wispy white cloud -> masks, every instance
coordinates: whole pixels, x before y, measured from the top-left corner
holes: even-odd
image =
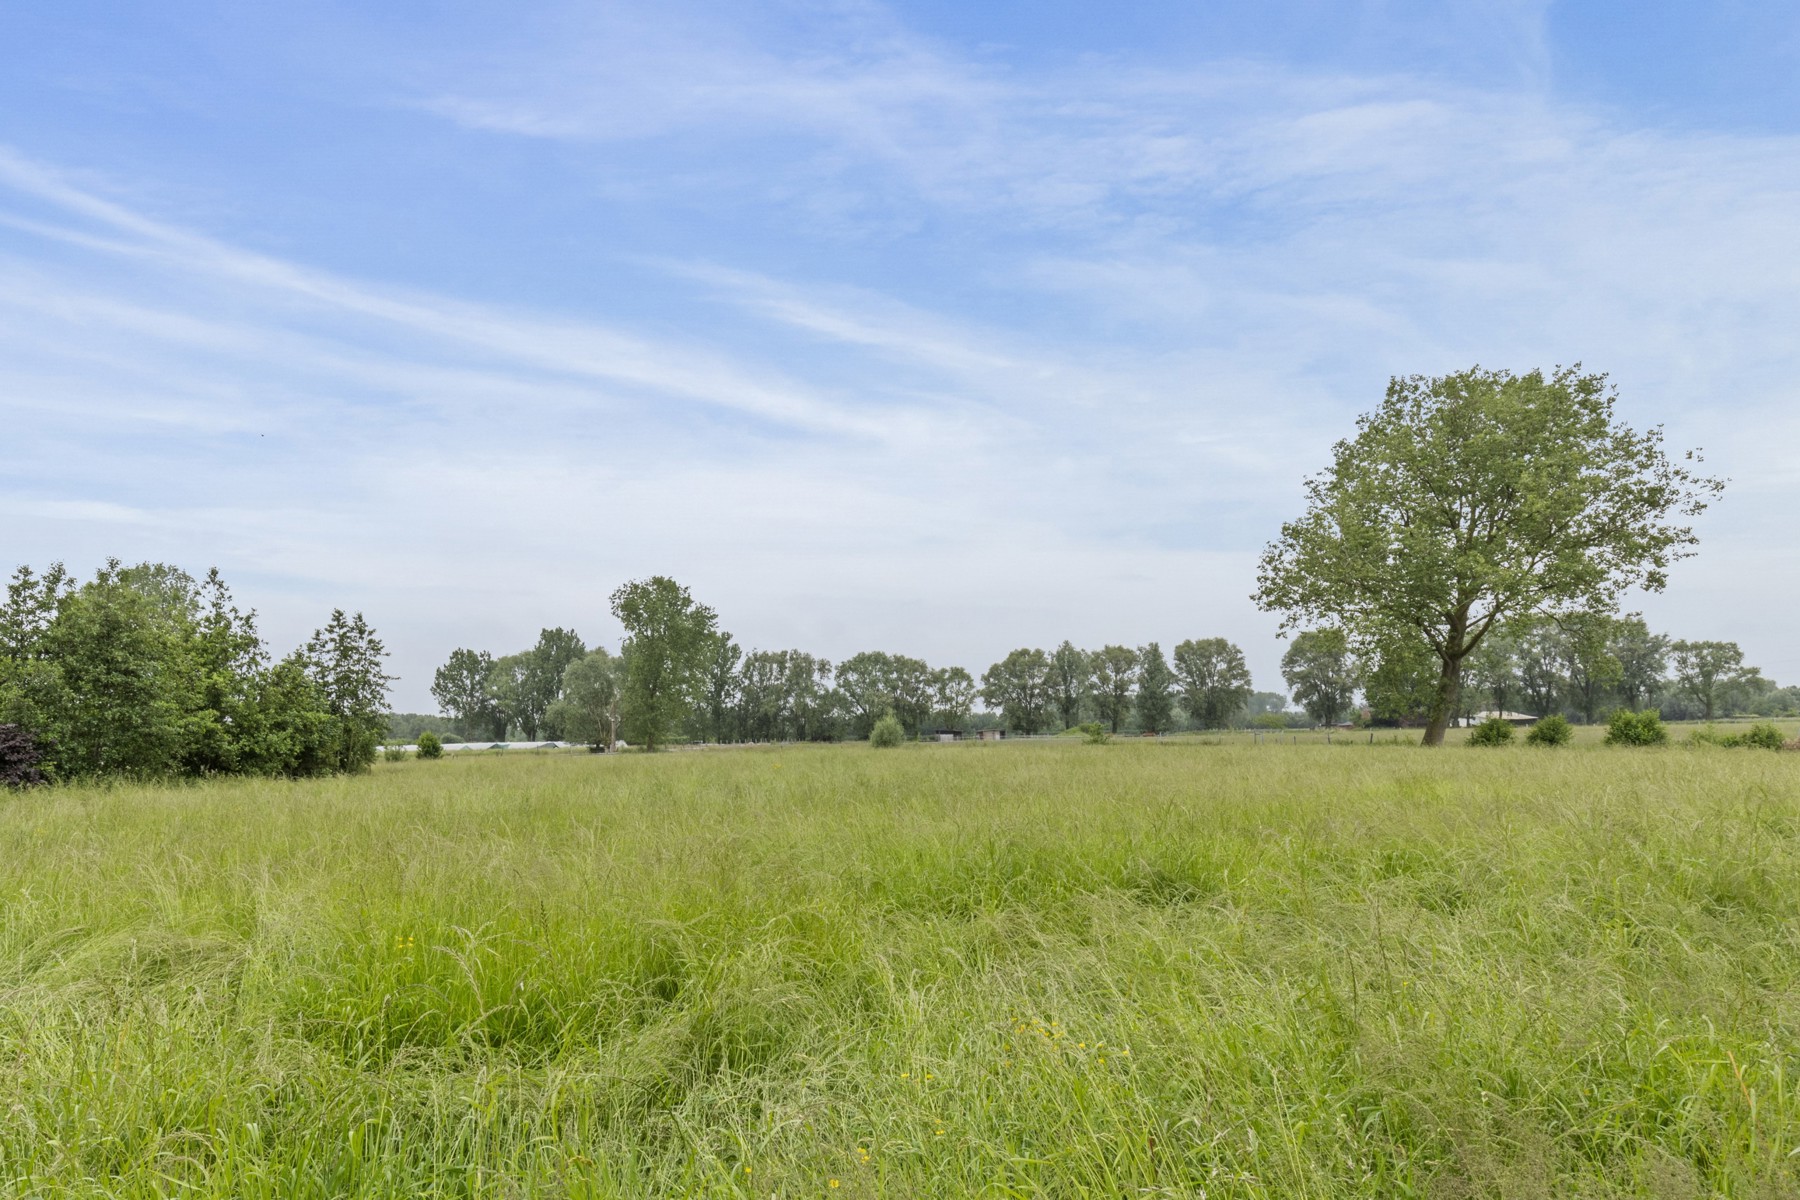
[[[840,401],[816,394],[770,371],[734,363],[700,345],[661,344],[589,322],[525,315],[441,298],[379,290],[228,245],[139,215],[127,208],[70,185],[59,173],[0,147],[0,183],[132,238],[123,242],[98,239],[40,223],[14,222],[15,226],[59,237],[90,249],[157,259],[165,266],[218,281],[239,284],[386,324],[508,360],[512,365],[639,388],[713,406],[736,409],[754,417],[817,432],[885,437],[896,425],[918,419],[916,414],[890,414],[885,422]],[[159,315],[156,319],[170,325],[179,319]]]

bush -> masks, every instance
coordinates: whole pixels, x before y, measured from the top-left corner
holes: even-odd
[[[1529,730],[1525,739],[1528,745],[1553,746],[1567,745],[1573,738],[1573,729],[1567,720],[1559,714],[1552,714],[1537,721]]]
[[[1473,746],[1498,746],[1511,743],[1515,735],[1511,723],[1502,718],[1494,717],[1482,722],[1473,728],[1468,737],[1467,744]]]
[[[442,757],[444,752],[442,742],[436,734],[430,731],[423,731],[417,739],[418,756],[422,759],[438,759]]]
[[[1088,744],[1107,744],[1110,740],[1110,735],[1106,726],[1099,722],[1086,722],[1076,727]]]
[[[1651,708],[1638,713],[1627,709],[1620,709],[1612,714],[1605,739],[1607,745],[1645,746],[1665,744],[1668,740],[1668,734],[1658,711]]]
[[[890,748],[900,746],[905,739],[904,728],[892,712],[885,714],[875,722],[869,738],[870,744],[877,748]]]
[[[46,783],[46,777],[39,765],[43,758],[43,751],[36,738],[31,732],[16,724],[0,724],[0,786],[19,788]]]
[[[1760,722],[1752,725],[1740,739],[1741,745],[1750,748],[1758,748],[1774,750],[1781,750],[1784,746],[1785,740],[1780,730],[1774,725],[1764,722]]]
[[[408,751],[401,745],[387,745],[382,748],[382,755],[383,761],[392,763],[405,761],[409,756]]]
[[[1693,731],[1690,737],[1691,743],[1697,745],[1710,745],[1725,748],[1756,748],[1780,750],[1784,748],[1784,737],[1776,726],[1760,721],[1741,734],[1721,734],[1710,725]]]
[[[1266,712],[1258,714],[1250,719],[1249,724],[1252,728],[1271,730],[1285,730],[1289,724],[1286,716],[1282,713]]]

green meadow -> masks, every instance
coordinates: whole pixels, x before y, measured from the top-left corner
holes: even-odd
[[[500,754],[380,764],[370,775],[309,781],[45,789],[0,799],[0,1193],[19,1196],[1432,1197],[1800,1195],[1800,754],[1693,747],[1426,750],[1353,736],[1310,740],[823,746],[639,755]]]

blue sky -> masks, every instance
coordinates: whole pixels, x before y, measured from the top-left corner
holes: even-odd
[[[1676,636],[1734,638],[1775,678],[1800,681],[1796,499],[1800,485],[1800,11],[1790,4],[1301,3],[502,4],[127,5],[0,3],[0,418],[7,440],[0,513],[8,562],[156,558],[224,570],[279,645],[293,644],[334,605],[364,609],[391,644],[401,707],[427,708],[430,671],[456,645],[518,649],[549,623],[613,644],[605,596],[622,580],[662,571],[689,583],[748,647],[902,651],[979,670],[1016,646],[1230,636],[1245,646],[1260,686],[1277,687],[1275,622],[1248,603],[1257,551],[1300,506],[1300,483],[1395,373],[1580,362],[1613,375],[1634,423],[1663,425],[1733,483],[1702,525],[1703,553],[1640,607]]]

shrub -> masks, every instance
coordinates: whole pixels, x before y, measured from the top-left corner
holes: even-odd
[[[36,738],[31,732],[16,724],[0,724],[0,786],[19,788],[46,783],[46,777],[39,765],[43,758],[43,749]]]
[[[1088,744],[1106,744],[1111,740],[1107,727],[1099,722],[1086,722],[1076,727]]]
[[[442,742],[436,734],[430,731],[423,731],[417,739],[418,756],[422,759],[438,759],[442,757],[444,752]]]
[[[410,756],[404,746],[398,745],[387,745],[382,748],[382,760],[391,763],[404,761]]]
[[[877,748],[890,748],[899,746],[904,740],[904,730],[900,722],[890,711],[877,720],[872,729],[869,740],[871,745]]]
[[[1650,708],[1638,713],[1627,709],[1620,709],[1612,714],[1604,741],[1609,745],[1645,746],[1665,744],[1668,740],[1668,734],[1658,711]]]
[[[1267,712],[1258,714],[1250,719],[1249,725],[1254,728],[1269,730],[1285,730],[1288,726],[1288,720],[1284,714],[1272,712]]]
[[[1559,714],[1551,714],[1537,721],[1527,733],[1526,742],[1531,745],[1552,746],[1566,745],[1572,740],[1573,730],[1568,721]]]
[[[1741,734],[1721,734],[1710,725],[1693,731],[1689,740],[1696,745],[1708,745],[1726,748],[1756,748],[1780,750],[1784,748],[1784,737],[1776,726],[1760,721]]]
[[[1760,722],[1752,725],[1741,738],[1741,743],[1744,747],[1780,750],[1784,747],[1785,740],[1780,730],[1774,725],[1764,722]]]
[[[1473,746],[1498,746],[1510,743],[1514,737],[1514,731],[1511,723],[1502,718],[1494,717],[1482,722],[1473,728],[1468,737],[1467,744]]]

